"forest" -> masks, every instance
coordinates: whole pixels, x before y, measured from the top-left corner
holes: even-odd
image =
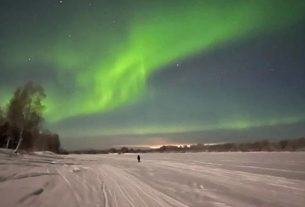
[[[297,139],[286,139],[278,141],[273,141],[263,140],[251,142],[236,143],[230,142],[232,143],[205,144],[200,143],[198,144],[175,146],[177,145],[164,145],[159,148],[155,149],[145,148],[146,149],[140,148],[130,148],[126,147],[105,149],[101,150],[96,149],[74,150],[68,152],[75,154],[101,154],[116,153],[120,154],[129,153],[159,153],[174,152],[178,153],[193,152],[253,152],[264,151],[268,152],[279,151],[305,151],[305,138],[302,137]]]

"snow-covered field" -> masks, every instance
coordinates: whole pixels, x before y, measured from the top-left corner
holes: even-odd
[[[75,155],[61,156],[48,153],[38,153],[31,155],[24,155],[12,156],[1,150],[0,155],[0,207],[21,206],[65,207],[106,206],[112,206],[123,207],[127,206],[142,207],[172,206],[176,207],[215,206],[221,207],[236,206],[246,207],[253,206],[279,207],[284,206],[305,206],[305,153],[272,152],[268,153],[207,153],[163,154],[141,154],[142,162],[137,163],[135,154],[115,155]]]

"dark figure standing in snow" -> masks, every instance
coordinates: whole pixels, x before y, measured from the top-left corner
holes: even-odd
[[[140,159],[141,159],[139,154],[137,157],[138,162],[142,162],[141,161]]]

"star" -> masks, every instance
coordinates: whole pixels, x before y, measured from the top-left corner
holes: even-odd
[[[59,3],[62,4],[63,2],[64,1],[60,0]]]

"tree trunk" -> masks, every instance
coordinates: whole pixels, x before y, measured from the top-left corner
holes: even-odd
[[[10,140],[11,142],[11,137],[8,137],[6,147],[7,150],[9,148]]]
[[[16,148],[14,152],[17,153],[23,140],[23,135],[22,137],[23,133],[23,129],[21,129],[18,143]]]

